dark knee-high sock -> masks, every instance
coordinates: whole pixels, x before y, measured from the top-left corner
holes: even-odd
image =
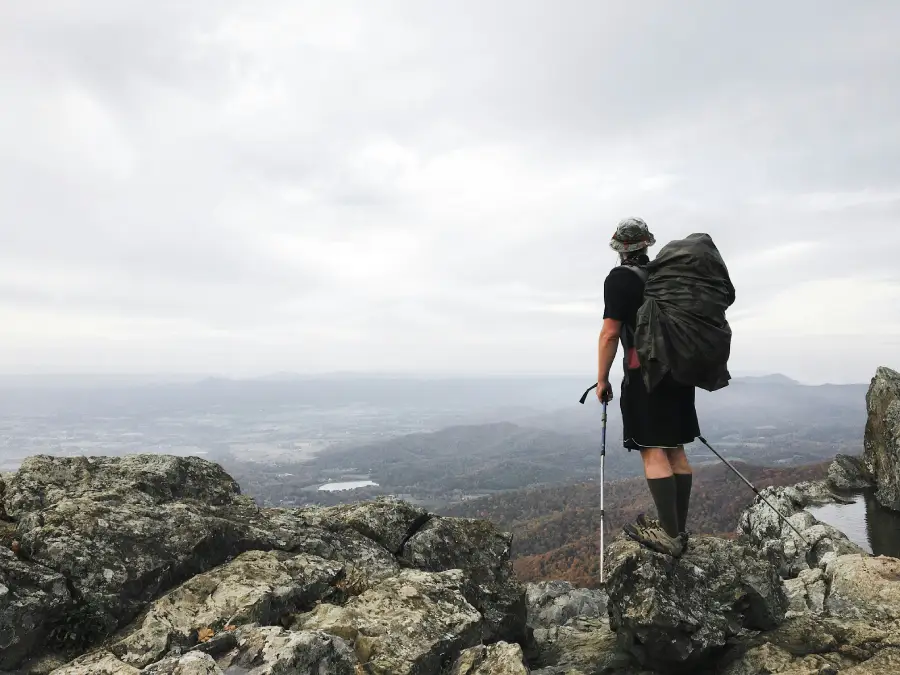
[[[686,474],[674,474],[677,495],[676,499],[677,503],[679,532],[685,532],[686,530],[692,483],[692,474],[688,473]]]
[[[647,479],[651,494],[655,502],[660,524],[669,536],[674,537],[679,536],[678,523],[677,494],[676,483],[673,475],[666,478]]]

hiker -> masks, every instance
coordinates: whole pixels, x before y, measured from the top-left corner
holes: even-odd
[[[654,550],[679,557],[687,544],[686,527],[692,482],[692,471],[683,447],[701,435],[695,405],[695,387],[679,384],[669,372],[648,392],[633,345],[638,311],[642,304],[646,273],[641,269],[650,262],[647,251],[656,241],[643,219],[628,218],[619,223],[609,245],[619,254],[620,264],[611,270],[605,280],[603,325],[599,338],[597,396],[603,403],[614,399],[609,377],[620,339],[624,352],[620,406],[623,422],[623,444],[626,449],[640,451],[646,479],[658,513],[658,524],[640,515],[635,523],[624,527],[628,536]]]

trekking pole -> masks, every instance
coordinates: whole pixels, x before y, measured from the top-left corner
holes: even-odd
[[[781,520],[791,528],[800,538],[806,545],[810,544],[794,525],[773,506],[748,479],[741,474],[736,467],[735,467],[717,452],[706,440],[702,435],[697,438],[710,450],[753,490],[753,492],[777,514]]]
[[[605,459],[606,449],[607,407],[607,401],[604,399],[603,404],[601,422],[602,420],[601,443],[600,468],[600,584],[605,583],[604,572],[604,557],[605,553],[604,542],[604,521],[605,517],[604,506]],[[594,384],[585,391],[579,402],[583,405],[590,391],[599,385]]]

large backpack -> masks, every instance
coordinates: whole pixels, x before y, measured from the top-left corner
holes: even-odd
[[[672,241],[661,249],[655,259],[643,268],[633,269],[645,280],[643,302],[638,311],[633,341],[646,387],[649,392],[670,372],[675,382],[714,391],[727,386],[731,377],[727,367],[730,351],[732,333],[724,312],[735,302],[735,292],[725,264],[711,237],[704,233],[694,233],[684,239]]]

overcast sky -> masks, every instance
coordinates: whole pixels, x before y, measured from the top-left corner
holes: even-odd
[[[730,268],[738,297],[728,316],[734,331],[733,372],[780,372],[808,382],[867,381],[877,365],[900,365],[900,2],[880,2],[564,2],[431,2],[30,0],[0,6],[0,372],[194,372],[246,375],[280,371],[366,371],[595,374],[603,279],[616,259],[607,242],[619,218],[643,216],[661,243],[699,230],[712,234]]]

